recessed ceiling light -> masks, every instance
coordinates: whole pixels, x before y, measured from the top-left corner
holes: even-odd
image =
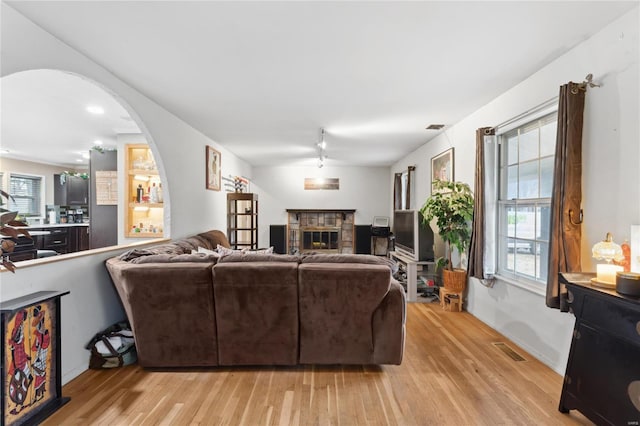
[[[428,130],[439,130],[445,127],[445,125],[443,124],[432,124],[425,128]]]
[[[82,162],[85,160],[81,159],[76,159],[76,162]]]
[[[87,153],[83,153],[82,156],[84,159],[89,159],[90,157],[91,156]]]
[[[100,140],[95,140],[94,143],[94,145],[101,145],[104,143]]]
[[[91,105],[87,107],[87,111],[93,114],[104,114],[104,110],[102,107],[94,105]]]

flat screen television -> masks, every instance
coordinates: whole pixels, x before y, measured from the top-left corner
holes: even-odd
[[[406,256],[416,261],[432,261],[435,259],[434,250],[434,234],[430,226],[423,223],[423,217],[419,210],[396,210],[394,213],[394,221],[393,225],[395,238],[395,250],[401,254]]]

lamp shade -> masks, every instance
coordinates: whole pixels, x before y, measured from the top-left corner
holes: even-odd
[[[613,242],[612,234],[607,232],[605,240],[602,241],[595,244],[592,249],[592,255],[595,259],[600,260],[604,260],[610,263],[612,260],[619,261],[624,260],[624,257],[621,246]]]

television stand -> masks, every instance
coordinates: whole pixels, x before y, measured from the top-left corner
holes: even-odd
[[[407,278],[407,302],[417,302],[417,281],[418,271],[423,270],[426,266],[426,269],[433,268],[433,273],[435,273],[435,261],[417,261],[395,251],[391,251],[389,254],[390,258],[398,263],[402,269],[406,272]]]

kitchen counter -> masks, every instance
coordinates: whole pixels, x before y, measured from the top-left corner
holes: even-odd
[[[25,227],[17,227],[20,229],[44,229],[49,228],[72,227],[87,227],[91,224],[87,223],[62,223],[58,224],[50,224],[32,225]]]

